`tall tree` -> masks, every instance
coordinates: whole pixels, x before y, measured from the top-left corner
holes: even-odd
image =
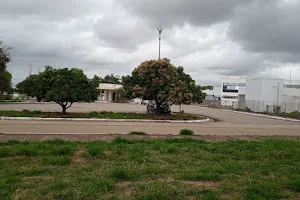
[[[192,99],[191,100],[192,103],[202,103],[206,95],[207,94],[202,91],[209,90],[213,90],[213,86],[204,86],[196,85],[196,83],[192,78],[192,77],[184,72],[184,68],[180,66],[177,69],[178,74],[179,72],[180,79],[186,83],[188,87],[188,89],[193,95]],[[174,102],[180,104],[183,102]],[[185,101],[184,103],[186,103]]]
[[[17,91],[21,94],[25,94],[29,97],[37,97],[38,101],[42,100],[39,98],[37,94],[36,95],[38,85],[36,84],[37,82],[38,75],[36,74],[28,76],[25,80],[24,80],[16,85]]]
[[[104,83],[117,84],[121,84],[121,77],[117,75],[114,75],[113,73],[108,75],[107,74],[104,78],[100,78],[100,83]]]
[[[193,95],[186,80],[180,78],[177,68],[171,64],[169,59],[165,58],[165,59],[154,60],[146,61],[140,64],[137,68],[133,70],[132,75],[130,76],[123,77],[123,86],[128,98],[134,98],[138,97],[147,100],[154,100],[156,104],[156,113],[161,114],[162,110],[161,105],[166,102],[172,104],[177,102],[184,103],[191,103]]]
[[[94,79],[91,79],[91,81],[94,87],[97,87],[95,88],[99,87],[99,83],[101,82],[101,78],[96,75],[92,78]]]
[[[11,81],[12,76],[11,75],[7,70],[7,64],[11,61],[9,51],[12,48],[5,46],[1,40],[0,42],[0,98],[6,91],[6,93],[10,93],[12,92]]]
[[[32,87],[33,91],[32,95],[45,100],[50,101],[54,101],[62,107],[62,111],[65,115],[67,109],[71,107],[74,102],[84,101],[88,102],[96,100],[98,96],[98,92],[95,86],[92,81],[88,79],[82,70],[78,69],[67,69],[69,68],[57,69],[53,68],[50,66],[46,66],[44,71],[36,75],[34,79],[32,77],[28,77],[27,79],[34,82],[35,87]]]

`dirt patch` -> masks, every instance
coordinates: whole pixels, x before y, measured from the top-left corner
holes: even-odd
[[[86,149],[82,148],[80,149],[74,153],[73,157],[72,158],[72,162],[78,164],[82,164],[87,162],[87,160],[83,157],[82,157],[83,155],[86,151]]]
[[[207,189],[217,189],[220,184],[220,182],[216,182],[204,181],[179,181],[182,182],[184,184],[191,185],[204,188]]]
[[[175,182],[179,182],[188,185],[196,186],[197,187],[201,187],[207,189],[217,189],[220,184],[221,184],[220,182],[204,181],[186,181],[178,180],[171,178],[160,178],[155,180],[139,181],[134,182],[130,181],[126,181],[120,182],[119,181],[118,186],[123,188],[126,187],[130,187],[130,185],[134,183],[137,184],[142,184],[156,182],[164,182],[168,183]]]
[[[23,181],[30,184],[40,183],[42,181],[49,181],[54,180],[54,177],[48,176],[31,176],[29,177],[23,177],[22,180]]]
[[[5,142],[11,140],[18,140],[25,141],[23,140],[36,141],[40,141],[57,139],[61,139],[69,141],[94,141],[98,140],[105,141],[111,141],[117,137],[120,137],[128,139],[145,139],[149,140],[154,139],[181,138],[183,138],[182,136],[174,135],[158,135],[160,134],[155,135],[137,136],[133,135],[111,134],[54,134],[28,134],[24,135],[20,134],[15,134],[11,135],[7,134],[0,135],[0,141]],[[227,136],[205,135],[199,135],[197,136],[192,136],[191,138],[195,139],[211,141],[215,141],[238,140],[253,140],[276,139],[283,139],[296,140],[300,140],[300,136],[259,136],[253,135],[249,136],[245,135],[241,136],[237,135]]]

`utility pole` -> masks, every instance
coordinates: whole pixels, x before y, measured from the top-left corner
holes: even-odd
[[[161,44],[161,37],[162,31],[163,29],[161,25],[157,28],[159,35],[159,60],[160,58]]]
[[[292,71],[290,69],[290,85],[292,85]]]
[[[276,113],[278,113],[279,101],[279,91],[280,83],[279,81],[277,86],[273,86],[273,88],[277,88],[277,92],[276,103]],[[274,106],[274,103],[273,104]]]

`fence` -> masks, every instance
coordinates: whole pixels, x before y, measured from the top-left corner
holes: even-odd
[[[246,103],[243,105],[239,105],[239,109],[252,110],[250,111],[256,112],[275,113],[285,113],[300,112],[300,102],[282,102],[264,101],[246,100]]]
[[[202,106],[205,106],[213,108],[220,108],[224,109],[241,110],[250,111],[262,113],[270,113],[279,114],[292,113],[285,116],[297,117],[300,118],[300,99],[295,100],[297,101],[289,102],[283,102],[267,101],[245,100],[239,100],[238,102],[230,101],[209,100],[205,100],[202,104]]]

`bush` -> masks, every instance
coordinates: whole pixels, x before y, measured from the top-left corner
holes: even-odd
[[[93,118],[97,118],[98,116],[98,112],[94,111],[90,112],[88,116]]]
[[[248,107],[246,107],[245,110],[247,112],[251,112],[251,109]]]
[[[128,134],[133,135],[147,135],[147,133],[143,132],[139,132],[133,131]]]
[[[194,131],[190,129],[184,129],[180,130],[180,135],[194,135]]]

